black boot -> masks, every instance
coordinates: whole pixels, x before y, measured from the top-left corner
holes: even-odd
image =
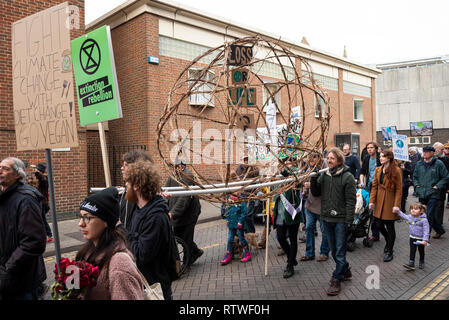
[[[293,276],[294,274],[294,269],[292,265],[287,265],[286,269],[284,271],[283,278],[288,278]]]

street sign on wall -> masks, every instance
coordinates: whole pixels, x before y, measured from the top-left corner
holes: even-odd
[[[78,140],[73,89],[73,82],[70,45],[70,29],[67,23],[69,16],[69,3],[65,2],[12,23],[12,55],[13,77],[13,100],[17,151],[30,150],[78,147]]]
[[[82,126],[90,124],[102,122],[115,119],[122,117],[122,112],[118,87],[111,37],[109,26],[104,26],[71,41],[73,68],[75,78],[80,118],[80,122]]]

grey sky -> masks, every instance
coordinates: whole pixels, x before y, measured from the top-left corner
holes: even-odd
[[[224,1],[204,0],[178,0],[174,2],[202,10],[235,22],[240,23],[292,40],[300,41],[305,35],[311,47],[342,56],[345,44],[349,59],[366,64],[392,62],[431,57],[449,54],[449,38],[447,34],[449,23],[447,15],[449,8],[449,0],[378,0],[374,1],[362,0],[316,0],[312,1],[264,0],[228,0]],[[85,0],[86,12],[86,24],[126,1],[122,0]]]

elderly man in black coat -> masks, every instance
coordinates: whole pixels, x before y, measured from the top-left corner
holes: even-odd
[[[0,278],[0,299],[7,300],[38,300],[42,283],[46,278],[46,274],[43,256],[46,245],[46,234],[42,216],[42,196],[36,188],[24,184],[26,178],[25,167],[20,159],[9,157],[2,160],[0,164]]]

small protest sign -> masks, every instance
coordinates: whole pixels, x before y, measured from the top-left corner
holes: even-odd
[[[392,137],[392,143],[393,147],[394,159],[399,160],[405,161],[409,161],[408,147],[407,136],[403,135],[393,134]]]
[[[104,26],[71,41],[73,64],[78,100],[80,118],[80,122],[82,126],[90,124],[103,122],[109,120],[117,119],[122,117],[122,112],[118,87],[110,30],[110,26]]]

